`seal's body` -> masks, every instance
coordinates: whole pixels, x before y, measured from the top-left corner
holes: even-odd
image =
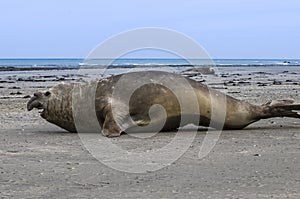
[[[179,127],[191,123],[200,126],[208,126],[219,129],[242,129],[250,124],[259,120],[274,117],[289,117],[300,118],[300,115],[294,110],[300,110],[300,104],[293,104],[293,100],[285,100],[273,101],[260,106],[251,104],[231,97],[193,80],[171,73],[151,71],[137,72],[113,76],[90,84],[81,85],[77,84],[60,84],[47,91],[35,93],[27,105],[29,111],[34,108],[43,109],[41,116],[48,121],[57,125],[71,132],[76,132],[76,125],[75,118],[78,117],[78,111],[74,112],[74,98],[78,104],[78,96],[89,98],[90,95],[82,96],[82,90],[90,86],[94,85],[94,99],[93,99],[96,116],[104,135],[109,137],[120,136],[122,132],[145,130],[147,131],[156,130],[156,126],[162,126],[158,130],[165,131],[175,130]],[[126,95],[133,90],[135,91],[130,94],[130,98],[126,100]],[[140,79],[145,80],[145,84],[137,85],[144,81],[139,82]],[[81,101],[82,107],[86,107],[85,101]],[[125,92],[123,95],[118,95],[117,91]],[[75,94],[79,87],[80,95]],[[132,86],[137,89],[130,89]]]

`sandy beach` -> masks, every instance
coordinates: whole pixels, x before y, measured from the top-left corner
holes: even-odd
[[[0,162],[0,195],[4,198],[135,198],[300,198],[300,120],[288,118],[277,118],[259,121],[242,130],[230,131],[223,131],[215,147],[204,159],[198,159],[198,154],[202,140],[205,136],[205,131],[199,131],[188,151],[174,163],[158,171],[141,174],[133,174],[117,171],[102,164],[98,161],[86,150],[77,134],[67,132],[47,122],[40,117],[38,111],[27,112],[26,103],[34,92],[48,88],[61,82],[76,82],[89,76],[78,74],[76,70],[44,71],[0,71]],[[300,104],[300,69],[296,67],[267,67],[263,68],[255,67],[226,67],[218,69],[219,76],[204,75],[192,77],[233,97],[257,104],[262,104],[270,100],[292,98]],[[162,146],[173,138],[173,133],[161,133],[152,138],[146,139],[137,139],[128,135],[124,135],[118,138],[113,138],[113,142],[123,147],[141,146],[148,147]]]

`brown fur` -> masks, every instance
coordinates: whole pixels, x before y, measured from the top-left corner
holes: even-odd
[[[187,89],[181,85],[176,85],[177,80],[184,77],[175,74],[163,72],[147,71],[149,72],[140,72],[130,73],[129,84],[134,80],[140,78],[151,78],[159,76],[163,79],[173,81],[176,89],[180,91],[180,95],[188,104],[192,95],[196,96],[199,106],[199,110],[193,110],[193,106],[188,111],[182,112],[179,101],[174,93],[166,86],[155,83],[143,85],[133,93],[129,102],[129,114],[124,111],[128,105],[121,99],[117,99],[118,107],[117,111],[113,112],[111,101],[113,97],[114,87],[123,75],[115,76],[95,82],[96,86],[95,105],[97,119],[102,129],[102,133],[106,136],[111,137],[120,136],[121,132],[133,130],[135,126],[146,127],[152,123],[158,123],[165,120],[162,131],[176,130],[180,125],[184,125],[195,122],[187,120],[181,121],[183,115],[191,115],[196,114],[201,121],[195,125],[204,126],[209,126],[219,128],[222,122],[216,119],[212,122],[212,103],[216,108],[214,109],[216,116],[221,109],[225,109],[225,120],[222,129],[241,129],[256,121],[273,117],[289,117],[300,118],[300,115],[295,111],[300,110],[300,104],[293,104],[293,100],[282,100],[269,102],[261,106],[248,103],[231,97],[209,88],[202,84],[190,79],[185,79],[190,85],[192,89]],[[46,120],[72,132],[76,132],[76,128],[72,104],[72,95],[75,84],[60,84],[47,91],[36,93],[28,103],[28,110],[36,108],[45,110],[40,114]],[[164,107],[167,117],[162,119],[163,114],[159,111],[154,113],[153,121],[152,122],[148,111],[152,106],[157,104]],[[225,101],[220,100],[225,99]]]

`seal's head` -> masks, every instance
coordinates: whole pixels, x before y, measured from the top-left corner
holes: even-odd
[[[43,92],[38,92],[34,93],[33,97],[31,98],[27,104],[27,110],[30,111],[34,109],[34,108],[42,110],[42,112],[40,112],[42,117],[46,114],[49,101],[49,99],[51,96],[51,91],[45,91]]]
[[[73,118],[72,107],[72,94],[73,84],[60,84],[53,87],[48,90],[34,93],[33,97],[28,101],[27,106],[27,110],[30,111],[35,108],[41,110],[40,114],[42,118],[46,119],[47,121],[57,125],[71,132],[76,132],[76,130]]]

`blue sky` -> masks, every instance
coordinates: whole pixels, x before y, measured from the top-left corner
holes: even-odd
[[[144,27],[158,27],[176,30],[192,38],[204,47],[213,58],[300,58],[300,0],[294,0],[204,0],[179,0],[69,0],[0,0],[0,58],[41,58],[86,57],[92,49],[109,37],[127,30]]]

